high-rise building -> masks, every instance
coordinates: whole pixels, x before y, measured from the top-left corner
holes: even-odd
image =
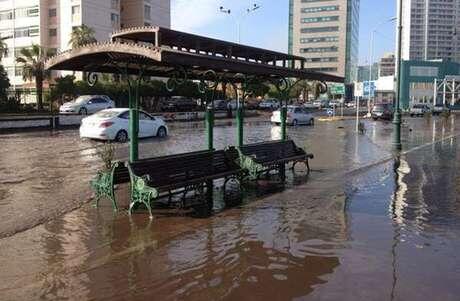
[[[359,14],[360,0],[290,0],[289,33],[289,53],[302,56],[306,58],[306,68],[313,71],[318,71],[343,76],[348,83],[356,80],[357,76],[358,52],[359,24]]]
[[[460,0],[403,0],[402,13],[403,17],[402,48],[402,58],[405,60],[428,60],[441,59],[455,61],[460,61],[460,50],[459,46],[460,36]]]
[[[394,54],[390,53],[386,53],[380,60],[379,67],[379,76],[382,77],[391,76],[395,75],[395,58]]]
[[[377,80],[379,76],[379,65],[378,63],[374,63],[371,69],[369,65],[358,66],[357,69],[357,80],[358,82],[362,82]],[[370,78],[370,72],[372,72],[372,76]]]
[[[122,27],[157,25],[170,28],[170,0],[2,0],[0,4],[0,37],[7,46],[7,51],[1,62],[7,71],[11,84],[16,87],[24,86],[21,65],[16,63],[16,59],[20,54],[21,49],[29,47],[33,44],[37,44],[43,47],[60,51],[70,48],[69,41],[73,28],[83,25],[83,24],[93,29],[95,33],[95,38],[99,41],[108,40],[112,32]]]

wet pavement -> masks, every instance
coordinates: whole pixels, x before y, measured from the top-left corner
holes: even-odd
[[[129,217],[125,212],[113,213],[107,201],[98,210],[85,203],[88,192],[87,182],[99,165],[94,142],[80,141],[76,131],[0,135],[3,153],[0,159],[0,232],[12,234],[37,216],[59,216],[51,221],[0,240],[0,300],[256,300],[459,300],[460,263],[458,252],[460,245],[460,186],[458,137],[460,133],[458,118],[447,119],[408,119],[403,128],[404,151],[396,156],[391,149],[391,123],[366,121],[366,135],[355,135],[353,121],[317,123],[314,127],[289,128],[288,134],[301,146],[315,154],[310,178],[290,175],[286,190],[280,193],[250,198],[239,208],[218,211],[210,219],[196,219],[179,214],[159,215],[151,222],[143,212]],[[202,149],[204,145],[204,130],[202,123],[172,124],[170,137],[164,140],[152,139],[143,141],[139,153],[150,156]],[[251,142],[280,138],[280,129],[260,121],[248,123],[245,140]],[[216,128],[216,147],[234,144],[236,127],[230,122],[220,122]],[[119,158],[127,157],[127,148],[121,145],[116,153]],[[58,213],[83,204],[82,208],[63,215]]]

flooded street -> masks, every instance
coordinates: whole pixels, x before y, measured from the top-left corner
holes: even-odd
[[[460,295],[460,201],[459,143],[460,125],[457,115],[447,119],[408,118],[402,130],[404,150],[396,156],[391,149],[392,123],[366,121],[366,135],[356,135],[353,121],[319,122],[313,127],[302,126],[288,129],[288,134],[298,145],[315,154],[310,177],[288,175],[287,188],[283,192],[248,198],[240,208],[221,210],[216,203],[216,213],[209,219],[197,219],[179,214],[157,214],[151,222],[143,212],[129,217],[125,210],[114,214],[108,201],[101,202],[101,208],[95,209],[87,201],[90,195],[88,182],[100,165],[100,160],[95,156],[97,143],[79,140],[77,131],[19,133],[0,136],[0,238],[0,300],[385,300],[458,300]],[[163,140],[153,139],[144,140],[140,147],[141,158],[202,149],[205,144],[203,123],[170,124],[171,137]],[[249,120],[245,127],[246,143],[280,138],[280,128],[259,120]],[[233,122],[219,121],[215,130],[215,147],[220,148],[236,142],[236,126]],[[118,146],[117,158],[127,158],[127,146]]]

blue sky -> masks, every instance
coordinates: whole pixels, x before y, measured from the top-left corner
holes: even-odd
[[[241,43],[286,52],[287,48],[288,24],[288,0],[172,0],[172,27],[175,29],[221,39],[233,41],[237,41],[237,21],[244,13],[245,9],[257,2],[262,8],[241,19]],[[372,28],[396,15],[395,0],[361,0],[360,23],[360,51],[359,55],[361,64],[367,63],[369,55],[370,35]],[[375,39],[375,48],[374,57],[378,58],[385,52],[393,52],[395,40],[394,36],[395,28],[395,22],[379,26]],[[230,15],[219,12],[220,5],[233,11]]]

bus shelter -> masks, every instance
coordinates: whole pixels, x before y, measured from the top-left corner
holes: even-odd
[[[130,114],[129,125],[130,146],[128,159],[132,162],[138,160],[139,100],[139,86],[142,81],[147,81],[153,77],[165,78],[167,90],[172,91],[188,80],[197,81],[200,93],[215,92],[220,85],[233,85],[238,105],[236,114],[237,126],[237,146],[243,146],[244,102],[250,86],[262,83],[273,85],[278,93],[281,110],[281,135],[283,140],[287,138],[286,129],[287,106],[291,89],[303,81],[321,81],[326,87],[326,82],[343,82],[344,78],[324,73],[308,71],[304,58],[273,51],[219,40],[159,27],[149,27],[129,28],[113,33],[110,41],[87,45],[60,53],[48,59],[45,63],[45,68],[49,70],[72,71],[82,71],[88,74],[87,79],[90,84],[96,84],[99,74],[104,73],[120,75],[128,81]],[[215,100],[211,97],[206,104],[206,133],[208,149],[213,149],[214,106],[207,106]]]

